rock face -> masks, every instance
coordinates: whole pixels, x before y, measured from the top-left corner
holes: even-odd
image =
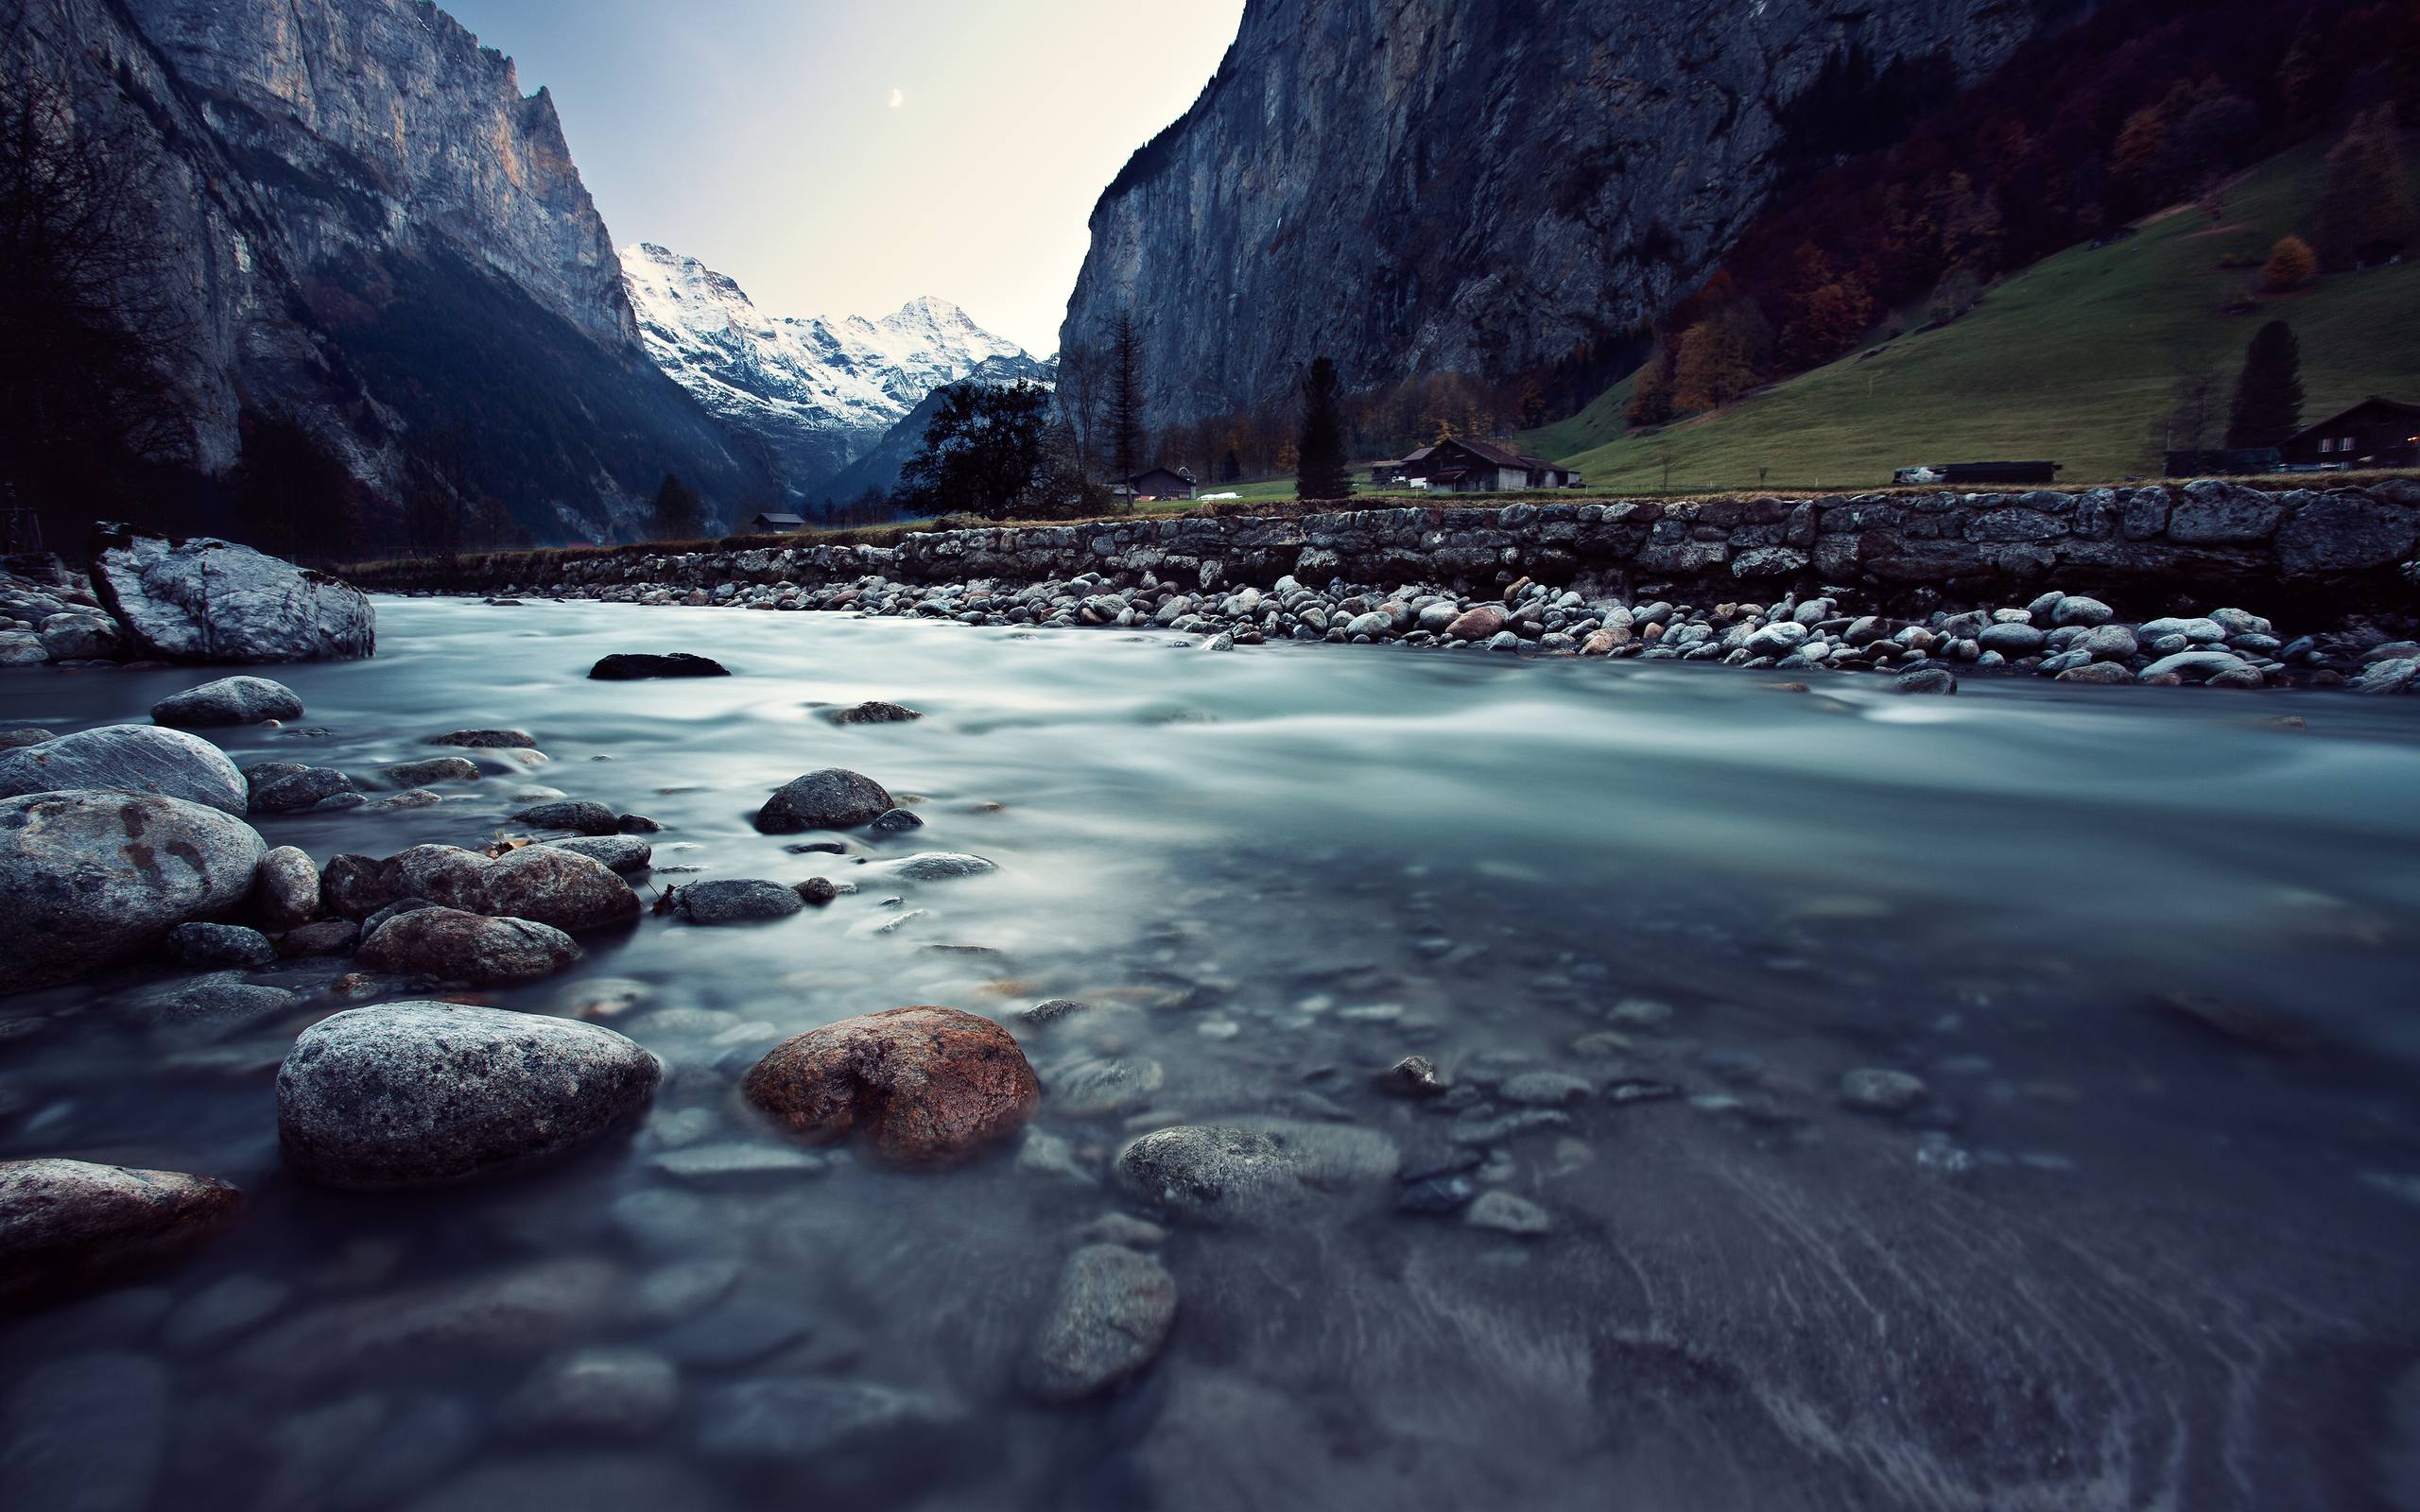
[[[1060,343],[1066,382],[1081,383],[1117,313],[1131,312],[1148,353],[1147,401],[1156,423],[1179,422],[1279,397],[1310,354],[1330,353],[1352,388],[1440,370],[1501,375],[1649,318],[1705,273],[1760,205],[1789,152],[1791,104],[1855,43],[1878,66],[1921,58],[1946,92],[2001,61],[2041,23],[2042,10],[1973,0],[1881,0],[1849,20],[1815,0],[1773,0],[1713,23],[1697,11],[1634,0],[1488,5],[1416,0],[1378,7],[1331,0],[1252,0],[1219,70],[1185,115],[1135,153],[1100,198]]]
[[[1080,1399],[1133,1374],[1156,1356],[1174,1320],[1178,1298],[1174,1279],[1158,1261],[1118,1245],[1096,1244],[1080,1248],[1068,1258],[1045,1323],[1026,1366],[1027,1387],[1046,1400],[1064,1402]]]
[[[925,1166],[952,1164],[1011,1133],[1029,1119],[1040,1098],[1039,1083],[1015,1040],[990,1020],[951,1007],[918,1005],[845,1020],[785,1041],[769,1053],[744,1078],[748,1100],[811,1143],[833,1143],[862,1125],[882,1158],[898,1164]]]
[[[70,734],[0,755],[0,797],[80,789],[157,795],[200,803],[239,816],[249,811],[250,794],[246,778],[216,746],[183,731],[146,726],[110,726]]]
[[[375,491],[396,499],[405,482],[406,432],[456,424],[474,486],[514,497],[525,525],[547,540],[596,536],[637,517],[669,462],[713,501],[772,486],[769,475],[646,356],[609,236],[574,165],[549,94],[524,95],[515,68],[441,9],[414,0],[304,0],[272,7],[203,5],[187,0],[26,0],[34,56],[101,129],[128,131],[151,151],[138,197],[152,244],[165,249],[164,291],[193,328],[173,382],[190,460],[216,473],[236,461],[246,406],[294,418]],[[511,405],[477,404],[476,394],[515,391]]]
[[[174,661],[203,662],[285,662],[369,657],[375,648],[374,613],[366,596],[348,583],[239,545],[207,537],[172,542],[165,538],[105,525],[92,567],[95,589],[141,654]]]
[[[231,916],[247,901],[267,846],[249,825],[217,810],[172,798],[70,790],[0,799],[0,992],[65,982],[151,949],[181,922]]]
[[[662,1073],[654,1057],[625,1037],[595,1025],[504,1010],[423,1001],[353,1009],[325,1019],[300,1036],[276,1078],[280,1140],[287,1165],[309,1180],[349,1188],[388,1188],[455,1180],[552,1155],[593,1140],[648,1103]]]
[[[184,727],[203,727],[256,724],[269,719],[289,720],[302,716],[303,703],[291,690],[270,679],[247,675],[220,679],[176,694],[152,705],[151,715],[156,724]]]
[[[838,768],[826,768],[804,774],[782,787],[763,805],[753,820],[758,831],[769,833],[794,833],[813,829],[847,829],[868,824],[894,806],[891,797],[879,783],[857,773]]]
[[[446,907],[433,906],[393,916],[364,940],[356,957],[363,970],[480,984],[505,984],[541,979],[569,967],[582,956],[579,947],[559,929],[526,919],[489,917]]]
[[[35,1300],[86,1289],[152,1264],[171,1261],[217,1232],[241,1210],[242,1194],[222,1181],[189,1175],[52,1159],[0,1162],[0,1314]]]

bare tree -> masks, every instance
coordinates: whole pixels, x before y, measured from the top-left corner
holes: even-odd
[[[1146,423],[1142,342],[1129,313],[1121,311],[1112,328],[1108,401],[1108,425],[1113,474],[1121,483],[1145,467]]]
[[[2162,420],[2155,438],[2159,452],[2204,449],[2214,444],[2226,415],[2227,384],[2217,351],[2207,347],[2181,346],[2174,358],[2175,374],[2170,388],[2169,408]]]
[[[149,462],[180,454],[191,432],[170,379],[191,346],[191,323],[169,297],[173,249],[157,227],[156,187],[163,170],[155,138],[132,101],[78,98],[58,72],[80,60],[80,45],[40,33],[22,0],[0,0],[0,351],[10,354],[0,366],[0,472],[65,526],[64,511],[123,507]]]

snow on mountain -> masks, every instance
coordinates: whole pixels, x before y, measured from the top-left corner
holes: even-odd
[[[647,350],[659,367],[728,424],[761,442],[793,497],[805,497],[870,448],[934,389],[971,376],[1046,379],[1048,369],[1015,343],[984,332],[955,304],[925,296],[879,319],[776,317],[764,314],[735,281],[696,260],[649,242],[621,251],[624,278]]]

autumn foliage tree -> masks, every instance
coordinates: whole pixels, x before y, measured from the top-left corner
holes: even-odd
[[[2262,269],[2261,279],[2263,289],[2274,293],[2288,292],[2308,284],[2318,271],[2318,259],[2311,247],[2298,236],[2287,235],[2276,240]]]
[[[1674,404],[1679,411],[1690,413],[1718,408],[1737,399],[1760,384],[1770,363],[1772,338],[1754,302],[1740,297],[1722,305],[1684,330],[1674,359]]]
[[[2379,243],[2400,242],[2408,233],[2411,217],[2407,175],[2392,105],[2379,105],[2356,116],[2344,135],[2327,156],[2317,218],[2318,248],[2329,267],[2343,268],[2355,266],[2366,249]]]
[[[1666,424],[1676,417],[1670,357],[1662,344],[1658,343],[1651,351],[1634,376],[1632,395],[1625,411],[1626,420],[1632,427],[1646,427]]]

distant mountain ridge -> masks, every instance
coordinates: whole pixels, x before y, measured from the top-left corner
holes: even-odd
[[[880,318],[769,316],[734,279],[691,257],[645,241],[621,250],[624,281],[645,347],[655,363],[707,410],[761,449],[789,500],[830,497],[834,477],[875,448],[889,431],[937,389],[971,377],[989,382],[1048,381],[1052,369],[1013,342],[982,330],[955,303],[923,297]]]

